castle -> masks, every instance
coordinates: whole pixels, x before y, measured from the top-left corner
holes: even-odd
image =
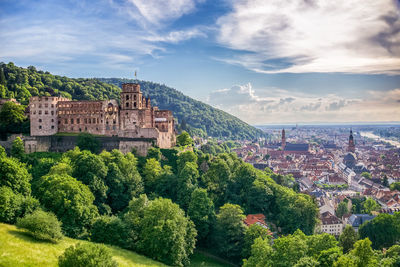
[[[122,91],[120,97],[120,104],[115,100],[81,101],[72,101],[66,98],[51,96],[36,96],[31,98],[29,103],[30,117],[30,128],[31,136],[39,137],[42,136],[50,136],[59,133],[80,133],[82,132],[109,137],[117,137],[123,140],[132,140],[149,139],[154,140],[157,146],[161,148],[170,148],[175,146],[175,140],[174,119],[171,111],[167,110],[160,110],[156,107],[152,107],[149,98],[145,98],[141,92],[139,84],[131,83],[126,83],[122,85]]]

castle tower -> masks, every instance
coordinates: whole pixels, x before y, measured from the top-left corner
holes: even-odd
[[[283,151],[285,149],[286,143],[285,131],[286,130],[282,129],[282,139],[281,143],[282,149]]]
[[[353,135],[353,133],[351,129],[350,132],[348,147],[348,152],[353,152],[354,154],[355,150],[355,145]]]
[[[143,98],[142,94],[140,90],[140,86],[139,84],[131,83],[124,83],[126,84],[122,84],[121,101],[121,109],[124,110],[141,109],[143,105]]]

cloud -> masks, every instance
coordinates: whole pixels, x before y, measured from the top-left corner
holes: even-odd
[[[194,38],[206,36],[202,30],[194,28],[181,30],[156,29],[149,30],[131,20],[121,9],[134,3],[141,7],[142,13],[146,15],[146,6],[154,5],[156,19],[150,22],[170,20],[188,12],[193,9],[196,1],[176,0],[161,1],[158,6],[155,1],[116,2],[111,0],[103,0],[95,4],[89,1],[74,1],[70,3],[56,4],[51,1],[44,1],[36,3],[24,2],[19,4],[24,6],[24,12],[9,13],[0,19],[0,58],[4,61],[12,61],[27,62],[38,66],[51,64],[60,66],[65,65],[84,66],[94,69],[103,67],[108,69],[112,68],[116,69],[131,68],[139,63],[141,59],[147,56],[157,58],[168,50],[163,43],[171,43],[176,44]]]
[[[125,6],[131,17],[143,23],[149,23],[154,26],[155,25],[162,26],[162,24],[181,17],[194,11],[197,3],[204,1],[200,0],[165,0],[161,1],[157,0],[127,0],[132,6]]]
[[[240,65],[252,70],[263,73],[277,73],[288,72],[293,73],[316,72],[373,73],[400,74],[400,21],[399,10],[396,0],[348,0],[326,1],[317,0],[311,1],[272,0],[268,1],[258,0],[243,0],[239,1],[231,1],[232,11],[219,18],[217,22],[219,29],[217,38],[218,42],[227,47],[237,51],[232,57],[218,59],[229,63]]]
[[[203,32],[198,29],[188,29],[190,30],[174,31],[167,33],[169,34],[163,35],[154,35],[146,37],[144,39],[151,42],[160,42],[173,43],[177,43],[188,40],[193,38],[202,37],[206,37],[207,35]]]
[[[210,93],[207,102],[213,106],[219,108],[240,118],[252,124],[273,123],[312,122],[343,122],[366,121],[396,121],[400,116],[400,109],[398,103],[400,96],[400,89],[396,89],[385,91],[370,91],[365,94],[363,98],[344,98],[334,94],[330,94],[323,97],[315,95],[303,93],[298,93],[295,95],[287,90],[275,88],[266,88],[254,89],[250,83],[243,85],[237,85]],[[260,97],[261,91],[264,96]]]

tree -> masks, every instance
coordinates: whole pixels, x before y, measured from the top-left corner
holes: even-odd
[[[370,173],[368,172],[365,172],[361,173],[361,176],[367,179],[372,179],[372,177]]]
[[[178,172],[184,167],[187,162],[192,162],[197,164],[198,157],[196,155],[193,151],[186,151],[179,154],[177,160],[177,166]]]
[[[242,208],[238,205],[227,203],[221,207],[217,216],[216,226],[215,233],[215,243],[220,254],[226,257],[236,259],[240,258],[241,253],[243,244],[243,240],[246,227],[243,221],[245,217]]]
[[[310,256],[316,258],[319,256],[322,251],[329,250],[329,249],[337,247],[338,242],[336,240],[334,236],[326,233],[322,233],[324,234],[319,234],[307,236],[308,256]]]
[[[180,169],[178,174],[177,177],[177,203],[185,210],[187,210],[192,192],[196,189],[197,185],[197,178],[199,177],[199,173],[197,169],[197,164],[193,162],[186,162],[182,169]]]
[[[16,137],[12,143],[11,152],[11,156],[16,158],[20,160],[23,160],[25,153],[24,143],[20,137]]]
[[[395,182],[391,184],[390,185],[390,190],[392,191],[396,191],[394,190],[400,191],[400,182]]]
[[[194,223],[196,227],[198,234],[198,239],[203,240],[207,237],[210,231],[212,225],[215,221],[215,216],[214,205],[211,199],[209,198],[206,190],[201,188],[197,188],[192,192],[190,201],[188,209],[188,214],[191,219]]]
[[[342,249],[338,247],[334,247],[326,250],[321,251],[317,259],[320,267],[330,267],[334,265],[334,261],[335,263],[338,259],[338,258],[342,256]]]
[[[251,224],[245,231],[243,242],[242,256],[243,258],[247,258],[251,256],[251,252],[252,246],[257,238],[261,238],[267,240],[271,237],[269,235],[270,231],[268,229],[263,226],[256,224]]]
[[[101,145],[99,141],[96,137],[91,134],[87,133],[80,133],[77,139],[77,146],[82,150],[88,150],[93,153],[99,153],[99,152]]]
[[[38,209],[33,212],[33,213],[25,215],[25,217],[17,220],[17,227],[25,229],[29,231],[31,235],[37,239],[42,240],[46,240],[54,242],[57,242],[62,239],[63,236],[61,230],[61,224],[53,213],[46,212]]]
[[[161,159],[161,155],[162,155],[160,150],[159,148],[151,147],[150,147],[147,153],[147,158],[150,159],[148,158],[153,158],[157,160],[158,161],[162,160]]]
[[[343,248],[343,252],[346,253],[350,251],[353,247],[354,243],[358,240],[358,236],[354,229],[349,225],[347,225],[340,236],[339,237],[339,243],[342,248]]]
[[[177,136],[177,145],[180,146],[186,146],[191,145],[193,144],[193,140],[190,136],[186,131],[182,131],[182,133],[181,134]]]
[[[314,259],[315,258],[309,257],[304,257],[299,260],[298,261],[294,266],[295,267],[312,267],[319,266],[319,262]]]
[[[12,189],[6,186],[0,186],[0,221],[7,223],[15,223],[18,218],[24,216],[24,215],[32,212],[40,206],[40,204],[38,200],[32,197],[13,192]]]
[[[367,237],[371,240],[373,248],[378,249],[387,248],[393,245],[400,240],[400,222],[395,216],[387,214],[379,214],[378,216],[362,225],[359,230],[359,234],[361,238],[367,238]]]
[[[384,176],[382,180],[382,185],[386,187],[389,187],[389,183],[387,175],[384,175]]]
[[[24,106],[16,104],[16,103],[9,101],[2,105],[2,107],[0,111],[0,127],[2,132],[11,133],[18,133],[22,132],[23,128],[23,125],[27,118],[24,114],[25,108]]]
[[[335,262],[333,266],[336,267],[342,267],[357,266],[356,263],[356,258],[354,256],[346,254],[339,257],[337,261]]]
[[[371,211],[376,211],[380,209],[380,205],[374,200],[371,198],[367,198],[365,202],[363,204],[363,212],[366,213],[370,214],[373,212]]]
[[[254,243],[251,247],[251,255],[248,259],[244,259],[243,263],[243,267],[255,267],[274,266],[273,263],[274,252],[268,241],[260,237],[256,239],[255,239]]]
[[[202,182],[209,193],[211,198],[217,207],[222,206],[225,199],[225,195],[231,176],[231,171],[229,166],[226,161],[220,158],[217,158],[212,161],[208,170],[201,178]]]
[[[129,248],[127,243],[128,239],[128,233],[126,225],[119,217],[111,216],[101,216],[96,219],[91,228],[91,240],[98,243],[102,243],[114,245],[122,247],[126,247]]]
[[[63,229],[68,236],[73,237],[79,237],[86,233],[86,229],[91,225],[94,219],[98,216],[98,212],[96,206],[93,205],[94,197],[92,193],[86,185],[72,177],[66,174],[51,174],[42,177],[38,185],[38,197],[42,205],[55,214],[62,222]]]
[[[146,160],[146,163],[143,168],[143,173],[144,181],[146,192],[150,192],[154,191],[155,185],[156,187],[157,182],[160,177],[162,173],[162,168],[160,163],[154,158],[150,158]]]
[[[111,152],[103,151],[100,156],[108,167],[107,175],[105,179],[105,183],[108,188],[107,195],[107,199],[106,203],[111,207],[113,213],[117,213],[127,207],[129,202],[134,197],[136,197],[144,191],[142,179],[137,168],[137,158],[131,153],[126,153],[125,155],[118,150],[112,150]]]
[[[137,247],[143,253],[155,259],[163,262],[169,265],[182,266],[189,264],[189,258],[193,251],[195,244],[196,231],[193,222],[186,218],[183,211],[169,199],[158,198],[150,202],[148,206],[144,207],[143,213],[143,217],[140,221],[140,238]]]
[[[71,162],[73,167],[73,171],[72,176],[87,185],[95,197],[95,204],[99,209],[99,211],[103,214],[105,213],[104,204],[106,200],[108,187],[105,184],[105,178],[107,174],[107,168],[103,161],[101,156],[94,154],[89,151],[82,151],[75,156],[71,158]]]
[[[366,266],[370,264],[374,261],[376,260],[374,254],[374,253],[371,247],[371,241],[367,238],[362,240],[357,241],[354,245],[354,249],[350,252],[350,254],[356,257],[356,263],[358,267],[362,267]]]
[[[58,264],[61,267],[95,267],[99,266],[106,267],[117,267],[118,263],[112,259],[112,255],[108,248],[101,244],[87,243],[78,243],[77,245],[73,245],[67,248],[61,256],[59,257]]]
[[[336,216],[340,218],[344,217],[342,216],[348,213],[349,211],[348,212],[348,207],[346,202],[340,202],[337,208],[336,212]]]
[[[302,231],[298,230],[292,235],[284,236],[275,240],[273,246],[272,246],[275,251],[274,258],[274,266],[284,267],[285,266],[292,266],[296,264],[301,258],[306,256],[308,248],[306,240],[306,235]]]
[[[23,194],[23,195],[27,196],[31,193],[31,188],[30,184],[31,176],[28,172],[25,164],[22,163],[18,160],[14,158],[4,157],[0,157],[0,186],[6,186],[12,189],[14,192]]]

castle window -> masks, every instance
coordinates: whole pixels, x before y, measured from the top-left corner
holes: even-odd
[[[126,112],[126,116],[128,116],[128,112]]]
[[[79,128],[79,132],[83,131],[81,130],[83,129]]]
[[[51,129],[54,129],[54,125],[53,126],[52,124]]]
[[[113,124],[116,124],[116,120],[113,120]]]
[[[80,120],[81,119],[77,118],[77,124],[80,124]]]
[[[116,130],[116,126],[113,126],[113,130]]]
[[[39,104],[39,108],[42,108],[42,106],[43,105]]]
[[[45,107],[46,108],[48,108],[48,104],[46,102]]]
[[[42,122],[42,119],[37,120],[40,122]]]
[[[86,125],[87,123],[87,119],[85,117],[84,122]]]
[[[129,107],[129,103],[126,103],[126,107],[128,108]]]
[[[135,109],[137,105],[135,101],[134,103],[134,107]]]
[[[54,111],[51,111],[51,115],[54,115]]]
[[[40,109],[38,113],[40,116],[42,113],[42,111]]]
[[[129,95],[126,95],[126,100],[129,100]]]
[[[68,124],[68,120],[66,118],[64,121],[65,124]]]
[[[137,98],[136,94],[135,96],[134,94],[134,100],[138,99]]]
[[[74,124],[74,119],[72,119],[70,120],[71,124]]]
[[[51,107],[54,108],[54,104],[51,104]]]
[[[48,97],[47,98],[46,96],[45,101],[48,101]]]
[[[39,125],[39,129],[42,129],[42,127],[43,126]]]
[[[97,125],[99,122],[99,118],[97,118]]]

